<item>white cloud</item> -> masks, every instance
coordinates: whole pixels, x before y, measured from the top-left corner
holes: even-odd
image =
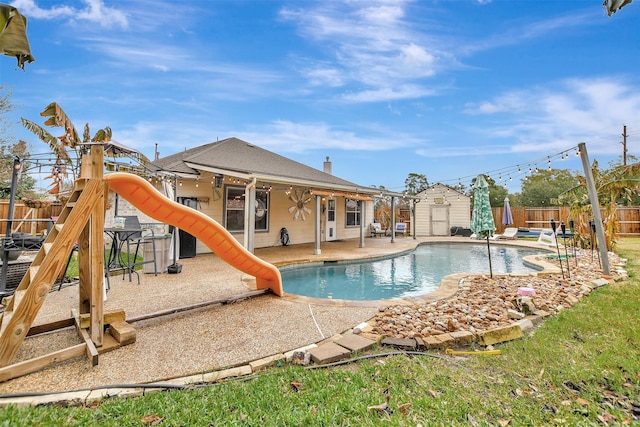
[[[582,142],[590,142],[597,145],[598,152],[619,152],[618,142],[622,124],[635,121],[640,108],[640,88],[633,85],[629,79],[619,76],[608,78],[575,78],[544,86],[540,86],[527,90],[514,91],[498,96],[494,99],[467,106],[466,112],[472,114],[497,115],[495,125],[475,130],[487,138],[506,141],[511,152],[558,152]]]
[[[317,48],[326,51],[325,64],[315,72],[306,70],[305,75],[313,85],[318,84],[320,71],[331,70],[329,83],[334,87],[344,86],[346,92],[348,85],[358,86],[357,95],[346,93],[340,98],[353,102],[365,102],[395,100],[402,97],[410,99],[430,94],[434,90],[428,88],[423,80],[434,76],[442,61],[449,61],[451,56],[435,47],[436,43],[427,44],[420,33],[412,28],[412,23],[405,17],[408,1],[378,1],[372,2],[323,3],[317,7],[305,9],[284,9],[279,13],[282,18],[297,23],[299,34],[315,43]],[[412,87],[408,92],[405,87]]]
[[[75,8],[67,5],[53,6],[47,9],[39,7],[34,0],[16,0],[10,4],[19,9],[22,14],[31,18],[49,20],[69,19],[71,21],[84,21],[97,24],[104,28],[116,27],[127,28],[129,24],[127,16],[124,12],[111,7],[107,7],[102,0],[81,0],[85,7],[81,8]]]

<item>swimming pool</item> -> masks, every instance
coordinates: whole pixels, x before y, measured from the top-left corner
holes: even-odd
[[[375,261],[343,262],[302,267],[282,268],[281,272],[284,292],[316,298],[354,300],[380,300],[424,295],[438,288],[443,277],[449,274],[461,272],[489,273],[489,268],[486,244],[476,243],[434,243],[420,245],[413,251],[407,254]],[[491,248],[492,269],[494,273],[532,272],[537,270],[524,264],[522,260],[524,256],[542,253],[541,249],[499,245],[493,244]]]

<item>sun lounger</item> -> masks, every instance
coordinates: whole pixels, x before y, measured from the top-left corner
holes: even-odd
[[[509,228],[505,228],[504,233],[495,235],[490,239],[495,240],[513,240],[517,239],[517,237],[518,229],[513,227],[507,227]]]

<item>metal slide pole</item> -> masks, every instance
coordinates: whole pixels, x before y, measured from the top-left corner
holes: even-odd
[[[578,145],[585,175],[586,183],[593,212],[596,229],[596,235],[598,243],[602,268],[605,275],[609,275],[610,273],[608,254],[607,249],[599,203],[598,196],[595,186],[585,143],[580,143]]]

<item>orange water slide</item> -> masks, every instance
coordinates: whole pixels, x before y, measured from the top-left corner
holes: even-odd
[[[283,293],[281,276],[279,270],[273,265],[257,257],[246,249],[220,224],[203,213],[168,199],[143,178],[129,173],[116,172],[106,175],[104,179],[114,191],[123,197],[142,212],[155,219],[179,228],[193,235],[204,243],[225,262],[245,273],[256,277],[257,289],[263,289],[267,288],[280,297]]]

